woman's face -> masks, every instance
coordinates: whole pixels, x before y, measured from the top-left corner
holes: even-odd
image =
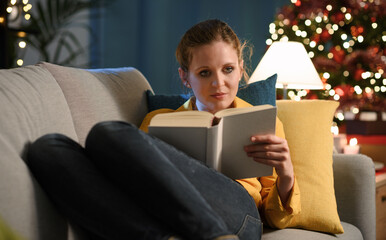
[[[236,50],[229,44],[223,41],[215,41],[209,44],[197,47],[192,50],[192,60],[189,67],[188,74],[181,69],[179,69],[180,76],[184,84],[191,87],[196,98],[196,106],[199,111],[207,111],[215,114],[217,111],[231,107],[237,93],[239,84],[242,74],[242,64],[239,63]]]

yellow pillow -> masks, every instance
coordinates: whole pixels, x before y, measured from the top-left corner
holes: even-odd
[[[0,216],[0,239],[15,240],[21,240],[23,239],[10,229],[10,228]]]
[[[278,118],[283,122],[285,135],[288,143],[296,177],[299,185],[301,196],[301,213],[294,218],[290,227],[302,228],[312,230],[336,234],[343,233],[343,228],[338,215],[334,187],[332,162],[333,146],[333,137],[331,131],[331,127],[334,113],[339,104],[339,102],[323,100],[305,100],[299,101],[277,100]]]

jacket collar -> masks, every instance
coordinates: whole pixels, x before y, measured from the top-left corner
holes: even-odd
[[[195,97],[191,97],[190,99],[186,101],[183,105],[179,107],[176,111],[184,111],[193,110],[193,106],[195,99]],[[253,106],[249,103],[237,97],[236,97],[234,101],[234,107],[237,108],[250,107]]]

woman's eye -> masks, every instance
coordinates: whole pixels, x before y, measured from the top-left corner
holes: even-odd
[[[234,68],[232,67],[226,67],[224,71],[227,73],[229,73],[233,72]]]
[[[202,77],[206,77],[210,75],[210,72],[208,70],[204,70],[202,71],[198,74]]]

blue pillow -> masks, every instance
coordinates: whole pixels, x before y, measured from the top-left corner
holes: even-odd
[[[255,82],[244,86],[240,86],[237,95],[238,97],[251,104],[256,106],[257,105],[269,104],[276,107],[276,87],[277,74],[275,74],[265,80]],[[191,97],[187,94],[162,95],[154,95],[151,90],[147,90],[146,92],[148,107],[149,112],[162,108],[167,108],[175,110],[178,108]]]

